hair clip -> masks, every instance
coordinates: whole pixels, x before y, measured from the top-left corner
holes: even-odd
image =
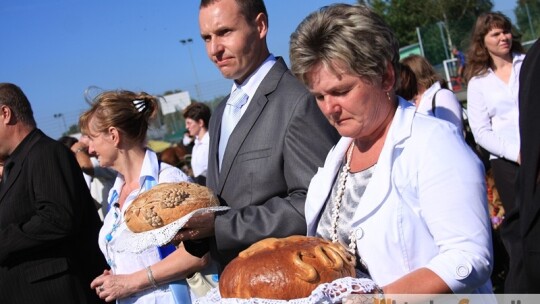
[[[137,110],[139,111],[137,112],[143,112],[145,110],[146,106],[146,102],[143,100],[133,100],[132,102]]]

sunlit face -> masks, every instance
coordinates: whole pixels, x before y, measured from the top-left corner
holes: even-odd
[[[267,32],[266,21],[262,24],[263,15],[259,15],[257,22],[258,26],[250,25],[241,13],[239,8],[235,0],[222,0],[215,2],[207,7],[201,9],[199,13],[199,23],[201,35],[204,41],[208,56],[217,67],[225,78],[235,80],[240,84],[256,69],[261,62],[261,56],[267,57],[266,50],[265,38]]]
[[[86,134],[87,138],[88,148],[89,153],[95,155],[99,162],[100,166],[105,167],[112,167],[118,155],[118,150],[117,150],[111,134],[110,132],[98,132],[94,127],[94,119],[96,118],[91,118],[89,125],[89,133],[91,134]]]
[[[331,124],[336,128],[340,135],[357,139],[370,138],[379,127],[387,116],[389,108],[388,98],[385,91],[380,83],[371,84],[357,76],[349,73],[342,69],[338,69],[338,75],[333,71],[321,64],[317,64],[308,75],[308,79],[310,86],[310,90],[316,98],[318,106]]]
[[[509,31],[498,28],[493,28],[484,36],[484,44],[490,55],[500,57],[509,55],[512,45],[512,40],[513,38],[511,32]]]
[[[194,119],[190,118],[186,118],[185,126],[188,131],[190,136],[198,136],[200,132],[204,125],[204,123],[202,119],[198,120],[200,121],[195,121]]]

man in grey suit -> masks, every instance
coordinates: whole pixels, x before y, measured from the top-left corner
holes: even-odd
[[[81,170],[72,152],[61,143],[48,137],[37,129],[30,103],[20,88],[11,83],[0,83],[0,158],[6,158],[4,172],[0,189],[0,302],[13,304],[18,303],[48,304],[103,303],[90,288],[91,280],[102,273],[107,265],[98,247],[97,238],[101,223]]]
[[[256,242],[269,237],[284,237],[292,235],[305,235],[304,203],[309,182],[333,145],[338,141],[339,135],[320,112],[312,95],[291,73],[282,58],[273,56],[268,50],[266,39],[268,28],[267,12],[263,0],[201,0],[199,16],[200,31],[210,58],[226,78],[234,80],[232,91],[240,90],[245,93],[243,106],[238,107],[241,117],[235,127],[228,127],[228,114],[232,107],[228,98],[222,101],[214,111],[209,124],[210,144],[207,184],[218,196],[224,205],[231,207],[229,211],[220,214],[195,218],[186,225],[186,229],[179,233],[176,240],[213,237],[213,256],[224,266],[240,252]],[[190,252],[191,243],[185,241],[186,248]],[[230,136],[224,132],[226,128],[232,129]]]

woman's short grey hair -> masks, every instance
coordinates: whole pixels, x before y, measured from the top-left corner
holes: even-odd
[[[380,16],[364,5],[334,4],[322,8],[312,13],[303,20],[291,36],[290,45],[290,52],[291,70],[303,83],[309,86],[307,75],[314,66],[320,63],[324,66],[332,70],[336,68],[345,68],[350,72],[359,76],[370,83],[379,83],[386,72],[388,61],[394,67],[396,82],[393,88],[397,87],[399,71],[399,44],[393,32]]]

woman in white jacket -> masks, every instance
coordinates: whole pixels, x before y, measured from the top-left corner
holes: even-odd
[[[313,178],[308,191],[305,209],[308,233],[340,243],[356,256],[358,266],[363,267],[386,294],[491,293],[490,275],[492,266],[490,230],[482,165],[468,148],[455,127],[438,119],[416,113],[414,105],[395,95],[399,62],[397,39],[381,18],[364,5],[335,4],[323,8],[307,17],[291,36],[290,55],[293,73],[306,84],[315,97],[322,112],[343,137],[329,153],[324,166]]]
[[[425,57],[417,55],[411,55],[401,60],[401,85],[398,91],[398,95],[408,100],[413,101],[416,106],[418,113],[433,116],[447,121],[455,125],[461,134],[463,130],[462,107],[454,92],[448,89],[447,83],[435,70]]]

